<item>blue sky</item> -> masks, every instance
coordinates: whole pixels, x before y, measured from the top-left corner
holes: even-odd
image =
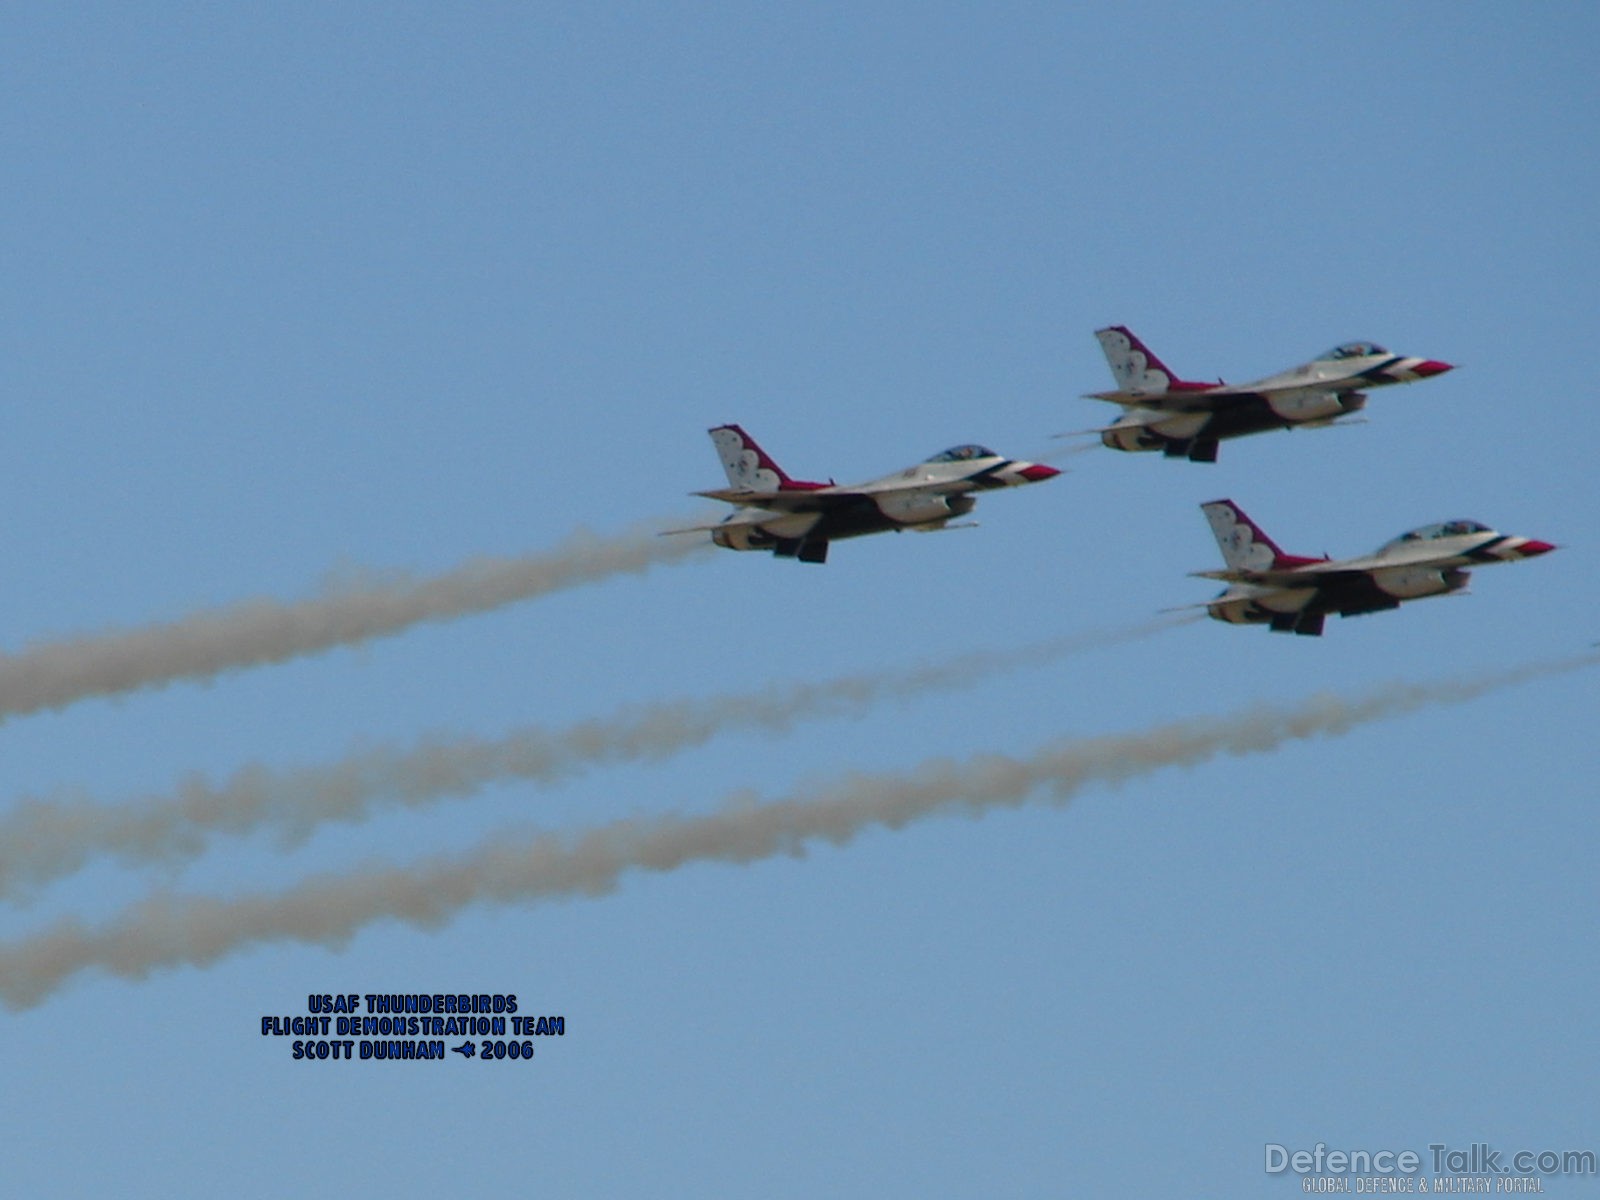
[[[1080,394],[1111,385],[1092,330],[1124,322],[1185,376],[1255,379],[1355,337],[1462,365],[1444,378],[1372,395],[1366,425],[1229,442],[1215,467],[1098,450],[1060,458],[1061,479],[982,501],[978,530],[840,543],[823,569],[723,552],[307,658],[6,722],[4,806],[71,788],[110,806],[252,765],[309,767],[366,747],[601,718],[626,706],[820,681],[1109,629],[1213,594],[1185,572],[1219,565],[1198,503],[1231,495],[1291,553],[1363,554],[1405,528],[1461,515],[1562,545],[1555,556],[1476,574],[1471,595],[1331,625],[1320,640],[1203,622],[776,733],[732,731],[688,753],[321,829],[288,851],[266,834],[222,839],[193,864],[152,869],[99,861],[0,911],[8,945],[68,915],[104,922],[155,888],[225,897],[476,846],[511,829],[557,830],[824,791],[845,777],[1214,715],[1578,654],[1595,638],[1594,468],[1596,14],[1590,6],[1149,4],[1063,11],[1062,6],[305,5],[12,7],[0,53],[0,366],[9,586],[0,589],[0,640],[8,650],[400,570],[420,575],[700,512],[685,493],[722,483],[705,428],[740,421],[795,476],[865,480],[962,441],[1036,458],[1108,414]],[[1596,1149],[1594,677],[1581,671],[1274,750],[1087,788],[1073,802],[927,820],[773,860],[630,875],[601,897],[470,908],[438,929],[377,921],[337,948],[278,942],[134,981],[88,971],[5,1023],[7,1175],[27,1195],[311,1194],[528,1187],[584,1194],[1291,1194],[1298,1182],[1263,1172],[1263,1147]],[[531,1064],[306,1064],[258,1031],[261,1016],[303,1013],[308,992],[503,991],[568,1023]],[[1584,1195],[1592,1179],[1546,1180],[1547,1190]]]

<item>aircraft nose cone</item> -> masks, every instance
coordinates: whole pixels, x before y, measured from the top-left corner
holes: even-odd
[[[1056,476],[1061,473],[1058,469],[1042,464],[1030,464],[1018,472],[1021,478],[1030,483],[1043,481]]]
[[[1453,364],[1446,363],[1438,360],[1425,360],[1413,368],[1413,373],[1422,378],[1427,378],[1445,373],[1453,369]]]
[[[1529,539],[1518,549],[1522,557],[1532,557],[1547,553],[1557,548],[1554,544],[1539,540]]]

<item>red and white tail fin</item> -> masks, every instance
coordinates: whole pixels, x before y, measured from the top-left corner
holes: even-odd
[[[1261,571],[1286,568],[1318,560],[1284,554],[1280,547],[1231,500],[1223,499],[1200,505],[1218,542],[1227,567],[1231,570],[1250,570]]]
[[[1182,380],[1154,355],[1131,330],[1123,326],[1114,326],[1098,330],[1096,334],[1120,391],[1130,395],[1158,395],[1172,391],[1195,390],[1215,386]]]
[[[735,490],[774,491],[789,489],[805,489],[824,486],[791,479],[739,425],[731,424],[714,428],[708,431],[724,467],[730,486]]]

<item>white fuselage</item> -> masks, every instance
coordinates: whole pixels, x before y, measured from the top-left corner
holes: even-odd
[[[1549,549],[1548,543],[1482,530],[1466,534],[1395,540],[1368,557],[1345,560],[1313,562],[1290,570],[1267,572],[1272,582],[1237,583],[1207,607],[1214,618],[1232,623],[1262,623],[1277,615],[1319,611],[1351,615],[1395,607],[1401,602],[1451,593],[1468,586],[1470,567],[1534,556]]]
[[[710,431],[722,454],[731,487],[701,494],[739,506],[711,531],[714,544],[736,550],[765,550],[807,562],[825,562],[828,542],[896,529],[937,530],[974,509],[978,491],[1008,488],[1047,479],[1060,473],[1054,467],[1008,459],[976,444],[954,447],[928,460],[875,480],[852,486],[798,482],[782,475],[738,427],[728,426]]]
[[[1102,395],[1126,405],[1122,414],[1101,433],[1102,443],[1111,448],[1132,451],[1160,450],[1189,454],[1196,443],[1211,444],[1206,460],[1214,456],[1214,442],[1274,429],[1327,424],[1364,408],[1367,389],[1423,379],[1450,368],[1433,360],[1376,352],[1315,360],[1248,384],[1205,386],[1175,383],[1163,372],[1145,372],[1129,377],[1134,381],[1120,392]]]

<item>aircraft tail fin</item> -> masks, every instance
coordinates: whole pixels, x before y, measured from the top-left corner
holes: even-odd
[[[720,458],[731,488],[740,491],[746,490],[772,492],[788,489],[804,489],[825,486],[792,480],[738,424],[729,424],[708,430]]]
[[[1144,345],[1132,331],[1124,326],[1113,326],[1095,331],[1120,392],[1131,396],[1156,395],[1174,391],[1194,390],[1215,386],[1181,379]]]
[[[1261,571],[1287,568],[1319,560],[1286,554],[1242,509],[1228,498],[1201,504],[1202,509],[1215,536],[1227,567],[1231,570],[1252,570]]]

